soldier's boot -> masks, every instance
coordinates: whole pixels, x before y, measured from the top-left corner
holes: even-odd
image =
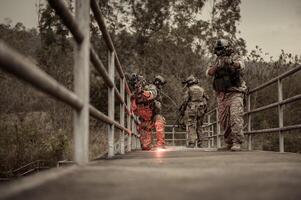
[[[200,148],[202,147],[202,141],[198,139],[197,142],[197,147]]]
[[[141,148],[141,149],[147,151],[151,150],[152,146],[151,145],[152,142],[151,133],[152,135],[151,131],[147,130],[144,130],[144,133],[143,131],[140,138]]]
[[[195,142],[190,141],[187,146],[189,148],[195,148]]]
[[[157,139],[157,143],[155,147],[160,148],[165,148],[165,121],[163,117],[158,117],[155,122],[155,126]]]
[[[230,151],[232,149],[233,145],[234,144],[226,144],[226,146],[216,149],[219,151]]]
[[[232,147],[231,146],[231,151],[242,151],[241,146],[242,145],[238,143],[234,143]]]

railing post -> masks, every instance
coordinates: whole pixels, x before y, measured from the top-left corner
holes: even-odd
[[[140,148],[139,143],[139,139],[137,135],[136,137],[136,149],[139,149]],[[135,133],[137,134],[137,132]]]
[[[127,116],[127,127],[130,131],[129,135],[128,133],[127,142],[127,151],[130,152],[131,150],[131,139],[133,127],[132,129],[131,124],[131,111],[130,111],[131,107],[130,94],[128,94],[127,97],[127,105],[130,112],[129,112]]]
[[[84,35],[84,39],[80,44],[76,42],[75,48],[74,61],[74,91],[77,96],[83,101],[83,108],[79,111],[74,111],[73,129],[74,137],[74,159],[77,164],[82,165],[87,164],[89,160],[89,76],[90,68],[89,70],[90,57],[89,53],[90,45],[90,33],[89,29],[90,15],[90,4],[89,0],[88,1],[76,0],[76,10],[75,17],[80,30],[81,30]]]
[[[135,130],[136,128],[134,118],[131,119],[132,129],[132,134],[133,132],[131,139],[131,141],[132,149],[134,149],[135,151],[136,147],[136,139],[135,135],[136,131]]]
[[[114,120],[115,106],[115,94],[114,87],[110,88],[108,88],[108,117],[112,120]],[[115,153],[114,150],[114,127],[115,129],[114,125],[108,125],[108,156],[109,158],[113,157]],[[114,81],[115,73],[115,65],[114,60],[115,62],[115,57],[114,52],[110,51],[108,51],[108,74],[110,78],[114,85],[115,79]]]
[[[123,154],[125,153],[125,134],[124,130],[121,130],[120,133],[121,133],[120,138],[120,153]],[[121,126],[123,126],[124,128],[125,122],[124,124],[125,112],[125,107],[124,103],[120,103],[120,122]],[[120,81],[120,93],[124,102],[125,102],[125,78],[121,78]]]
[[[173,124],[172,131],[172,145],[175,146],[175,128]]]
[[[186,125],[186,135],[185,133],[186,144],[187,148],[189,143],[187,142],[189,142],[188,139],[188,133],[189,129],[188,131],[188,125]]]
[[[248,133],[249,131],[248,136],[248,150],[251,151],[252,149],[252,136],[250,132],[251,132],[252,128],[251,113],[248,113],[247,118],[248,116]],[[250,112],[251,108],[251,94],[247,94],[247,112]]]
[[[279,128],[283,128],[283,105],[280,105],[279,103],[278,108],[279,125]],[[282,101],[283,100],[283,96],[282,81],[281,79],[278,79],[278,103]],[[284,137],[281,130],[279,130],[279,149],[280,153],[283,153],[284,151]]]
[[[208,130],[209,128],[208,133],[208,148],[211,148],[211,130],[212,126],[210,125],[211,121],[211,116],[210,113],[207,117],[208,121],[207,119],[209,125]]]
[[[217,148],[221,148],[221,133],[220,129],[219,116],[218,109],[216,109],[216,121],[217,135]]]

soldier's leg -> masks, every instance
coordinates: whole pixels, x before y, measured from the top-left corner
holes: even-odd
[[[165,144],[165,127],[166,123],[165,119],[162,115],[158,114],[154,117],[154,123],[156,131],[157,142],[156,146],[159,147],[163,147]]]
[[[244,140],[243,127],[244,122],[243,117],[243,94],[239,93],[234,93],[231,99],[230,114],[231,133],[231,136],[234,144],[242,144]]]
[[[194,147],[197,137],[196,126],[197,124],[196,120],[196,116],[189,116],[188,119],[187,123],[188,131],[188,142],[189,146]]]
[[[150,150],[151,148],[152,139],[151,130],[151,121],[146,121],[142,122],[139,126],[139,132],[141,136],[140,139],[141,146],[142,150]]]
[[[230,105],[228,97],[224,95],[220,96],[219,95],[217,99],[218,103],[218,110],[219,122],[224,131],[224,137],[227,148],[232,146],[233,142],[233,140],[231,136],[230,116]]]
[[[202,128],[203,122],[204,114],[200,115],[197,119],[197,146],[200,147],[201,147],[202,142],[201,140],[203,136]]]

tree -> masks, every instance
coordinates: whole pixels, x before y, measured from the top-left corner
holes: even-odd
[[[213,0],[213,4],[211,24],[210,34],[211,36],[208,41],[209,48],[213,53],[213,46],[218,38],[224,38],[229,40],[235,48],[241,55],[245,55],[247,51],[246,50],[246,44],[244,39],[238,36],[239,32],[237,29],[237,27],[241,17],[240,12],[240,8],[241,0],[230,0],[232,1],[224,0]]]

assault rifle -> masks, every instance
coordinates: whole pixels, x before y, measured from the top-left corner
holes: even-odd
[[[185,115],[185,111],[187,107],[188,103],[188,100],[187,100],[183,102],[179,108],[176,113],[177,117],[176,121],[174,122],[174,126],[177,125],[183,128],[186,125],[184,124],[183,123],[183,119]]]
[[[135,74],[134,76],[133,74],[129,82],[131,86],[133,91],[134,91],[134,95],[138,97],[139,95],[140,97],[143,91],[143,84],[145,81],[142,76]]]

